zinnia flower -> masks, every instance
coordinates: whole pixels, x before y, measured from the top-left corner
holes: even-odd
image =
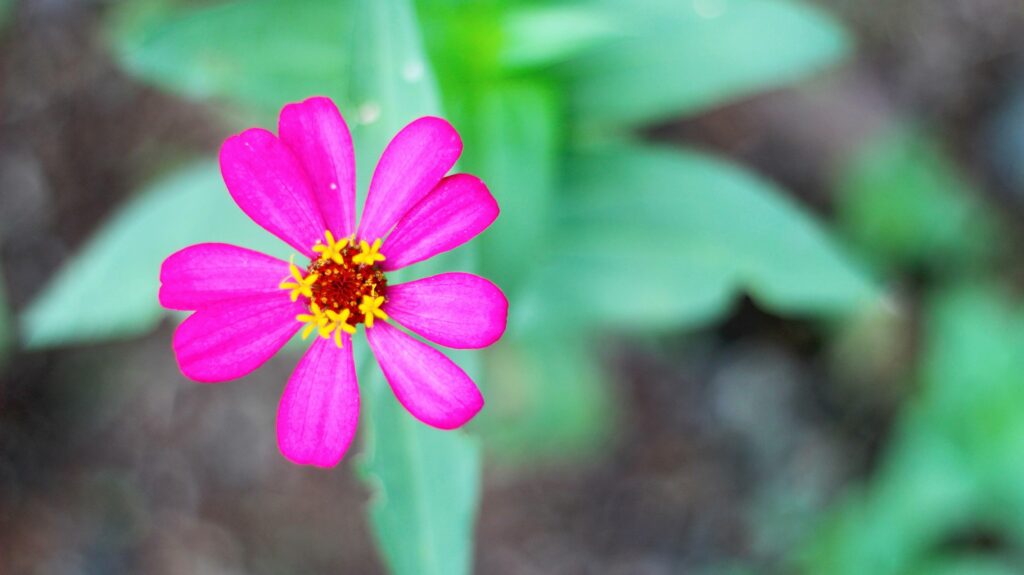
[[[463,145],[455,129],[443,119],[425,116],[404,127],[387,146],[374,172],[360,222],[356,228],[354,151],[348,128],[333,102],[322,97],[284,106],[279,118],[278,136],[257,127],[227,139],[220,151],[221,172],[231,197],[252,220],[310,259],[306,268],[241,247],[216,243],[192,245],[166,258],[161,268],[160,303],[171,310],[195,310],[176,330],[172,345],[182,374],[201,383],[236,379],[257,369],[298,332],[315,339],[286,384],[277,412],[277,441],[284,456],[295,463],[329,467],[339,463],[356,432],[360,402],[350,337],[362,323],[370,347],[399,402],[420,421],[441,429],[458,428],[483,408],[483,396],[465,372],[438,350],[406,334],[399,325],[439,345],[454,348],[483,348],[499,340],[506,326],[507,301],[499,288],[487,280],[468,273],[445,273],[397,285],[389,284],[386,274],[460,246],[488,227],[500,213],[496,202],[480,179],[466,174],[445,175],[459,158]]]

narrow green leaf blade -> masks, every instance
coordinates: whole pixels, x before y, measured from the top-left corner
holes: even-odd
[[[369,508],[372,531],[390,571],[396,575],[463,575],[471,570],[474,523],[478,505],[481,461],[478,444],[459,431],[439,431],[414,420],[397,401],[359,337],[363,360],[360,379],[367,409],[363,436],[366,442],[360,469],[374,496]],[[431,69],[423,52],[415,12],[407,0],[364,0],[357,5],[357,23],[352,40],[351,99],[348,106],[356,144],[361,203],[376,161],[392,136],[408,122],[420,116],[439,113],[440,104]],[[474,262],[472,250],[460,249],[412,267],[418,277],[452,269],[473,270]],[[479,370],[465,358],[453,357],[476,380]],[[405,270],[388,278],[396,283],[410,278]]]
[[[783,86],[811,75],[842,59],[849,51],[850,40],[840,25],[813,6],[789,0],[706,0],[682,3],[663,0],[621,0],[605,4],[620,27],[624,38],[608,42],[565,64],[564,73],[569,80],[572,108],[585,124],[616,125],[648,122],[673,116],[688,115],[762,91]]]
[[[27,346],[44,347],[137,335],[152,329],[164,314],[157,299],[160,265],[169,254],[190,244],[211,241],[233,243],[287,257],[286,246],[256,226],[235,205],[223,185],[217,165],[211,162],[201,162],[183,168],[157,180],[116,212],[84,247],[70,259],[20,317],[21,332]]]
[[[364,430],[367,434],[361,469],[363,478],[373,492],[369,513],[373,533],[390,571],[396,575],[417,574],[432,575],[465,574],[471,571],[473,531],[479,497],[481,458],[479,445],[460,432],[435,430],[413,418],[396,400],[375,362],[366,361],[360,377],[369,410],[369,419]],[[362,356],[368,360],[372,355],[363,341],[359,340],[357,349],[363,350]]]
[[[549,87],[539,82],[510,81],[495,84],[473,93],[472,112],[466,115],[471,119],[465,139],[467,146],[462,163],[464,169],[483,178],[500,205],[501,215],[480,237],[482,267],[486,276],[503,287],[507,295],[516,300],[524,278],[530,275],[550,236],[552,206],[557,182],[560,135],[557,96]]]

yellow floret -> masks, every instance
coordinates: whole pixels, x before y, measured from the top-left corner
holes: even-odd
[[[302,339],[306,340],[315,329],[323,337],[330,337],[329,336],[329,331],[326,336],[323,333],[329,322],[327,315],[322,312],[319,306],[315,303],[311,303],[311,314],[300,314],[296,316],[296,320],[307,325],[303,328],[302,335]]]
[[[376,262],[386,260],[385,256],[379,252],[383,240],[377,238],[371,246],[366,240],[360,240],[360,246],[361,252],[352,258],[353,263],[361,265],[372,265]]]
[[[290,290],[290,297],[292,301],[296,301],[299,295],[312,299],[313,295],[311,289],[312,286],[318,278],[318,275],[314,273],[304,277],[301,271],[294,263],[290,262],[290,272],[295,281],[283,280],[279,285],[280,289]]]
[[[319,253],[322,260],[326,260],[330,259],[339,265],[345,262],[341,251],[350,243],[348,238],[335,239],[331,231],[326,231],[325,236],[328,244],[324,244],[319,242],[312,248],[314,252]]]
[[[364,321],[367,328],[372,328],[376,317],[382,320],[389,319],[387,314],[381,308],[385,299],[383,296],[373,297],[367,296],[363,296],[362,301],[359,305],[359,309],[364,315]]]
[[[328,323],[326,331],[326,336],[322,330],[321,333],[322,337],[329,337],[332,331],[334,335],[334,341],[339,348],[343,347],[343,343],[341,338],[342,332],[350,334],[355,333],[356,328],[347,322],[351,312],[347,309],[343,309],[339,314],[331,310],[327,310],[326,315],[328,319]]]

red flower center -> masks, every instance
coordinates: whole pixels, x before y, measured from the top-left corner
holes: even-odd
[[[338,313],[346,309],[350,312],[348,323],[353,325],[366,322],[364,313],[359,307],[365,295],[371,298],[383,297],[387,298],[387,281],[384,274],[376,263],[370,265],[353,263],[353,258],[361,252],[357,246],[347,245],[338,251],[343,262],[339,263],[330,258],[321,258],[313,261],[307,269],[307,275],[316,274],[316,279],[310,287],[312,294],[311,301],[319,306],[324,312],[331,310]]]

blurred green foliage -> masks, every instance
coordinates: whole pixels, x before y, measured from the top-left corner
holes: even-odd
[[[838,175],[838,196],[844,204],[839,208],[844,227],[853,242],[879,267],[890,271],[907,267],[941,273],[977,270],[989,263],[994,254],[996,231],[994,222],[979,199],[980,195],[928,132],[917,128],[898,126],[881,131],[862,144]]]
[[[614,428],[615,402],[605,381],[606,377],[593,351],[592,335],[575,327],[564,329],[552,327],[532,337],[514,340],[497,347],[488,357],[486,368],[487,409],[480,422],[474,422],[474,429],[482,430],[488,447],[502,456],[495,464],[518,464],[537,460],[539,454],[561,454],[566,458],[588,456],[604,448]]]
[[[862,490],[852,493],[829,521],[803,561],[811,573],[857,574],[1018,572],[1024,535],[1024,460],[1024,379],[1024,315],[1018,302],[992,286],[955,287],[935,296],[928,308],[925,346],[919,376],[920,391],[900,420],[880,468]],[[985,556],[966,539],[982,533],[998,542]]]
[[[762,90],[774,88],[835,63],[849,52],[849,40],[843,29],[808,4],[777,0],[706,0],[684,3],[667,0],[652,0],[639,4],[630,0],[614,0],[601,5],[609,21],[614,22],[619,37],[564,63],[563,71],[568,80],[569,108],[582,124],[629,125],[699,112]]]
[[[264,232],[237,208],[226,191],[215,162],[203,161],[174,172],[153,182],[119,210],[73,259],[62,269],[59,281],[51,282],[21,316],[21,331],[25,344],[33,347],[76,343],[137,335],[153,329],[166,313],[153,303],[159,287],[160,266],[166,255],[197,241],[223,242],[244,245],[288,259],[287,247]]]
[[[621,134],[648,122],[695,113],[806,77],[841,60],[850,50],[846,33],[834,21],[807,4],[780,0],[521,2],[423,0],[414,9],[404,0],[356,3],[261,0],[198,6],[164,0],[125,3],[112,12],[108,34],[119,62],[138,77],[179,95],[220,105],[232,131],[255,123],[272,128],[281,105],[316,93],[333,97],[346,113],[355,138],[362,192],[380,150],[399,127],[419,114],[445,112],[467,143],[459,169],[481,175],[500,202],[503,214],[475,245],[414,268],[417,276],[444,269],[478,270],[501,284],[511,302],[510,327],[503,342],[487,353],[484,367],[460,353],[454,356],[469,372],[493,374],[481,381],[490,405],[472,425],[504,462],[573,457],[600,449],[616,413],[594,346],[595,328],[613,324],[637,331],[691,328],[721,318],[741,292],[780,313],[835,315],[856,310],[877,297],[874,286],[812,219],[774,186],[741,167],[698,152],[642,145]],[[162,257],[190,243],[217,240],[264,248],[268,238],[233,208],[211,163],[188,166],[145,189],[102,228],[20,318],[28,343],[42,346],[133,335],[151,328],[162,314],[156,301],[157,271]],[[462,573],[470,566],[472,522],[478,497],[480,459],[476,444],[461,434],[429,430],[402,412],[364,352],[359,354],[366,409],[362,473],[376,491],[370,519],[388,565],[397,573]],[[69,324],[62,308],[92,306]]]
[[[553,305],[542,313],[543,317],[569,315],[568,320],[648,330],[700,324],[721,316],[739,292],[747,292],[769,308],[788,313],[836,313],[857,308],[871,300],[874,289],[835,247],[823,232],[771,184],[726,161],[696,152],[626,143],[597,147],[573,154],[567,164],[569,176],[564,197],[558,208],[553,260],[541,278],[539,292],[561,296],[546,298]]]
[[[197,8],[166,0],[121,3],[112,13],[110,36],[122,65],[128,70],[165,89],[197,99],[212,99],[249,112],[248,120],[272,126],[283,103],[302,100],[312,94],[328,95],[340,100],[346,93],[350,58],[343,45],[353,31],[350,2],[304,2],[299,9],[295,3],[282,0],[259,0],[218,3]]]
[[[1024,562],[1024,418],[1024,311],[1018,298],[1002,287],[1001,247],[1007,243],[1000,220],[929,131],[896,126],[868,138],[853,155],[838,184],[845,200],[840,213],[848,231],[871,261],[893,275],[929,272],[933,278],[924,297],[923,345],[912,373],[914,393],[895,421],[895,428],[878,467],[864,484],[852,489],[824,519],[820,530],[798,559],[805,572],[844,574],[1019,574]]]

